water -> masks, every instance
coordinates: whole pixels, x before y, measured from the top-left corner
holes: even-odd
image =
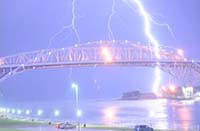
[[[88,101],[80,101],[79,105],[82,111],[82,116],[80,119],[83,123],[104,124],[108,125],[127,126],[133,126],[137,124],[146,124],[159,129],[182,129],[186,130],[191,129],[197,129],[200,122],[200,102],[196,102],[192,100],[184,101],[180,101],[160,99],[161,100],[149,100],[127,101],[118,101],[114,100],[98,101],[92,100]],[[14,105],[9,108],[21,109],[23,113],[15,116],[24,116],[32,118],[32,117],[41,119],[54,120],[58,120],[71,121],[76,122],[77,120],[75,110],[75,105],[73,101],[69,102],[64,102],[39,103],[33,103],[28,105],[27,103],[22,103]],[[25,109],[31,109],[31,115],[25,115]],[[37,110],[40,109],[44,111],[42,115],[40,116],[37,115]],[[59,109],[60,113],[58,117],[54,116],[54,111]]]

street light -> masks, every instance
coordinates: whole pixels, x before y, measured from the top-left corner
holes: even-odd
[[[28,115],[30,114],[30,110],[26,110],[25,114]]]
[[[37,111],[37,115],[40,116],[43,114],[43,110],[38,109],[40,110]]]
[[[79,88],[77,84],[76,83],[72,83],[71,87],[75,90],[76,100],[76,117],[79,119],[77,121],[78,125],[78,129],[80,129],[80,117],[82,116],[82,112],[79,108],[79,102],[78,89]]]
[[[76,115],[79,119],[82,115],[82,112],[79,108],[76,113]]]
[[[60,111],[59,110],[55,110],[54,113],[55,118],[56,117],[60,115]]]
[[[14,109],[12,109],[11,112],[13,114],[15,114],[16,110]]]
[[[19,109],[17,111],[18,116],[19,115],[23,112]]]
[[[78,105],[79,107],[78,102],[78,85],[76,83],[72,83],[71,87],[75,90],[76,96],[76,109],[78,109]]]
[[[10,113],[10,109],[8,107],[6,110],[6,113]]]

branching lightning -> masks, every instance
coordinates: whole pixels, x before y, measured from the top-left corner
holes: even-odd
[[[174,39],[175,37],[174,33],[172,29],[169,25],[170,24],[164,23],[160,23],[156,21],[156,20],[151,17],[149,17],[150,21],[156,25],[166,27],[169,32]]]
[[[72,29],[75,34],[76,38],[77,38],[77,42],[80,43],[81,39],[80,41],[80,36],[76,27],[76,0],[72,0],[72,12],[71,10],[72,16],[71,23],[68,25],[64,26],[50,38],[49,42],[49,46],[47,47],[50,47],[52,43],[53,38],[54,39],[61,33],[65,30],[68,29]]]
[[[150,16],[145,9],[141,1],[142,0],[131,0],[135,2],[138,7],[140,12],[144,19],[144,27],[145,33],[147,37],[153,45],[155,50],[155,56],[159,59],[160,59],[159,48],[159,43],[155,37],[154,36],[152,32],[151,31],[151,20],[152,20]]]
[[[49,48],[52,44],[52,40],[54,39],[65,30],[68,29],[72,29],[72,30],[75,34],[77,41],[78,45],[79,44],[81,40],[80,41],[80,36],[76,27],[76,0],[72,0],[71,7],[72,5],[72,11],[71,9],[72,16],[71,23],[68,25],[64,26],[50,38],[49,42],[49,46],[48,46]],[[72,81],[72,78],[73,68],[70,68],[70,70],[68,76],[69,81]],[[76,43],[75,47],[77,45]]]
[[[112,3],[111,14],[109,15],[107,27],[109,32],[109,39],[114,40],[114,36],[111,26],[112,18],[115,13],[116,13],[115,8],[116,4],[116,0],[112,0]]]
[[[146,35],[150,42],[153,46],[154,48],[154,52],[155,56],[159,61],[160,57],[160,50],[159,45],[160,45],[158,41],[151,31],[151,23],[157,24],[161,26],[167,26],[171,33],[173,34],[171,28],[170,29],[169,25],[165,24],[160,24],[155,21],[149,14],[145,9],[145,8],[142,3],[141,0],[127,0],[137,5],[138,8],[140,13],[144,20],[144,30]],[[155,80],[153,84],[153,92],[157,94],[158,92],[161,80],[161,72],[159,68],[159,62],[157,62],[157,65],[155,69]]]

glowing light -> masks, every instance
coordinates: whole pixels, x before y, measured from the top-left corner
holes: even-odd
[[[59,110],[55,110],[54,112],[54,116],[59,116],[60,115],[60,111]]]
[[[160,54],[159,43],[152,33],[151,30],[151,24],[152,20],[153,20],[149,14],[145,9],[141,1],[142,0],[129,0],[132,2],[136,3],[137,7],[138,6],[140,14],[143,16],[144,20],[144,30],[147,37],[151,43],[152,45],[153,43],[154,48],[154,52],[157,59],[160,59]],[[153,92],[156,94],[158,94],[160,84],[161,80],[161,72],[159,68],[159,66],[157,66],[155,70],[155,80],[153,86]]]
[[[169,87],[170,91],[173,93],[177,92],[176,91],[176,86],[174,84],[170,84]]]
[[[190,122],[192,121],[192,109],[190,107],[186,106],[183,107],[179,109],[179,107],[177,111],[178,111],[178,116],[181,121],[182,121],[181,126],[184,130],[188,130],[191,124]]]
[[[24,68],[25,65],[23,64],[20,65]]]
[[[162,91],[166,92],[167,91],[166,87],[163,86],[162,89]]]
[[[117,111],[118,113],[117,108],[113,107],[110,107],[106,108],[104,111],[103,109],[104,117],[105,122],[111,123],[117,120]]]
[[[8,107],[6,110],[7,113],[10,113],[10,109]]]
[[[155,117],[155,112],[154,111],[150,111],[149,113],[149,117]]]
[[[112,57],[108,48],[106,47],[102,47],[102,49],[101,50],[106,62],[112,62]]]
[[[4,64],[4,60],[2,59],[0,59],[0,65],[3,65]]]
[[[4,108],[0,108],[0,113],[5,113],[6,111],[6,109]]]
[[[184,57],[184,51],[182,49],[178,49],[177,52],[177,54],[181,56],[182,57]]]
[[[192,60],[192,64],[193,63],[196,61]]]
[[[11,112],[13,114],[15,114],[16,110],[14,109],[12,109]]]
[[[19,109],[17,111],[18,116],[19,115],[23,112]]]
[[[78,89],[78,85],[76,83],[72,83],[71,86],[72,88],[77,89]]]
[[[39,58],[35,57],[35,61],[39,60],[37,59]]]
[[[78,117],[81,117],[82,116],[82,112],[79,108],[76,113],[77,118]]]
[[[38,116],[41,116],[43,114],[43,110],[38,110],[37,113]]]
[[[25,114],[28,115],[30,114],[30,110],[26,110]]]

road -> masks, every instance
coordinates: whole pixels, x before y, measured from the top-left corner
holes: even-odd
[[[29,127],[19,128],[17,129],[28,131],[63,131],[63,129],[58,129],[52,126],[38,126],[36,127]],[[81,131],[101,131],[101,130],[87,129],[81,128]],[[76,128],[74,129],[65,129],[68,131],[78,131],[78,129]],[[109,131],[111,131],[110,129]]]

